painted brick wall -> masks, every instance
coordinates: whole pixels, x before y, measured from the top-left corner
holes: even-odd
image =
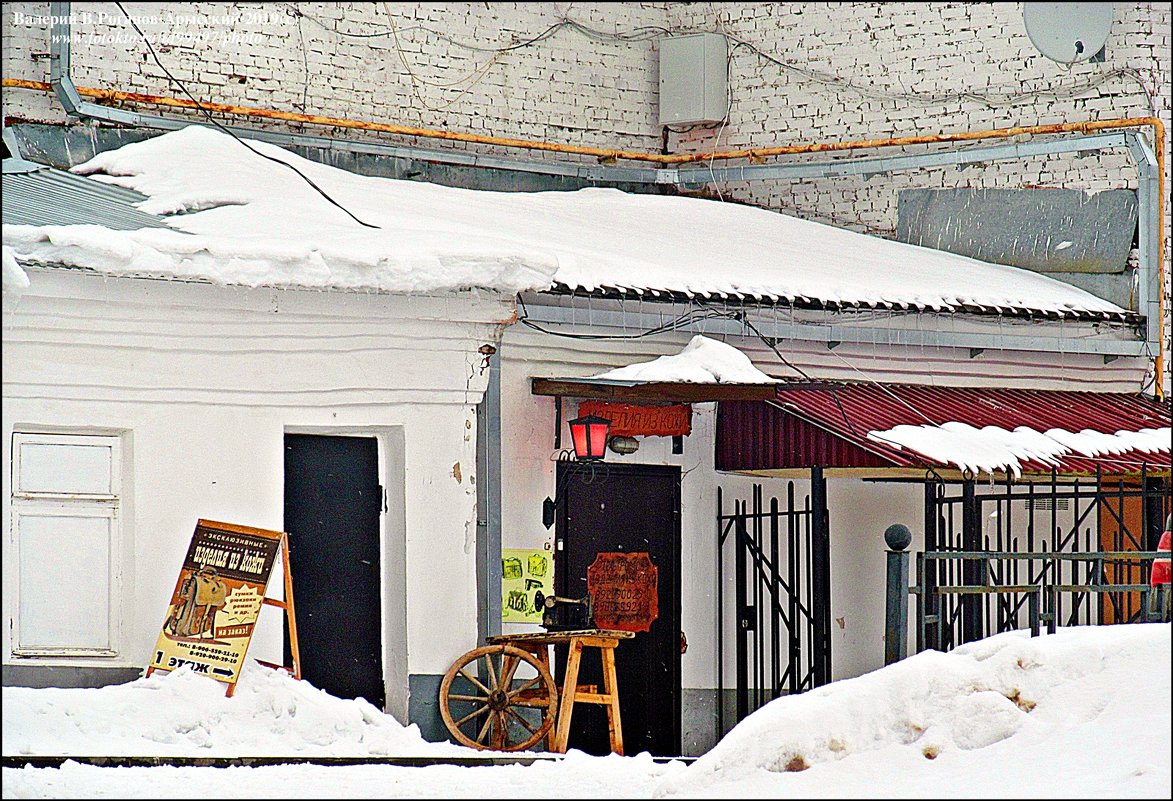
[[[985,3],[692,3],[671,5],[671,28],[724,31],[731,40],[731,106],[728,124],[681,133],[673,141],[682,150],[734,149],[751,146],[882,138],[1125,117],[1159,116],[1168,123],[1170,111],[1170,8],[1158,3],[1118,3],[1104,62],[1067,67],[1042,57],[1027,38],[1020,3]],[[1073,156],[917,173],[898,177],[840,179],[720,188],[725,195],[883,234],[895,231],[895,193],[909,186],[1058,186],[1092,191],[1136,186],[1128,155],[1121,152],[1086,158]],[[1055,97],[1089,85],[1089,89],[1072,97]],[[965,94],[987,97],[989,104]]]
[[[633,43],[588,36],[570,29],[549,30],[571,5],[574,20],[601,32],[664,28],[664,3],[342,3],[137,3],[127,6],[169,70],[200,99],[321,115],[569,143],[645,150],[660,144],[656,115],[656,55],[650,40]],[[179,96],[114,3],[75,4],[74,13],[91,17],[77,20],[73,32],[73,74],[76,84],[150,94]],[[48,3],[7,3],[4,9],[4,75],[39,80],[48,80],[48,29],[28,17],[48,14]],[[5,99],[7,114],[60,120],[55,103],[24,91]],[[545,34],[537,43],[493,53]]]
[[[1027,38],[1020,3],[303,3],[135,3],[129,7],[169,68],[201,100],[589,146],[655,151],[663,145],[657,121],[657,38],[668,33],[719,31],[731,37],[730,116],[725,124],[670,134],[668,148],[676,152],[874,138],[1140,116],[1170,117],[1170,10],[1159,2],[1118,3],[1104,61],[1068,67],[1041,57]],[[1049,186],[1091,190],[1135,187],[1137,177],[1126,152],[1111,152],[861,177],[711,185],[701,191],[889,237],[895,229],[898,192],[904,188]],[[113,3],[74,4],[91,17],[73,26],[73,73],[77,84],[178,96]],[[48,27],[29,17],[48,14],[48,3],[7,3],[3,11],[3,76],[48,80]],[[62,120],[56,101],[45,94],[6,89],[5,114],[40,120]],[[310,133],[355,137],[387,135],[306,127]],[[419,139],[427,147],[464,147],[493,153],[484,147]],[[576,158],[509,151],[514,158]],[[581,25],[552,27],[568,17]]]
[[[704,152],[761,146],[885,138],[1090,120],[1158,116],[1165,124],[1168,151],[1170,118],[1170,8],[1162,3],[1117,3],[1103,62],[1064,66],[1041,56],[1027,37],[1020,3],[716,3],[673,3],[669,8],[669,27],[680,30],[714,30],[730,36],[730,114],[726,124],[682,132],[671,139],[674,149]],[[1114,151],[1085,156],[1072,155],[861,177],[708,186],[705,194],[764,206],[882,236],[894,235],[899,191],[909,188],[1044,186],[1092,191],[1136,187],[1136,172],[1126,151]],[[1166,265],[1169,261],[1170,208],[1165,203]],[[914,152],[916,148],[885,148],[877,153]],[[1164,387],[1170,388],[1167,359]],[[1170,294],[1168,269],[1164,292]],[[1166,352],[1170,326],[1166,316]]]

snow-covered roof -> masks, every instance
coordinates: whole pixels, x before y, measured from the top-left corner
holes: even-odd
[[[1170,404],[1137,394],[998,388],[920,386],[876,383],[833,384],[828,382],[778,386],[771,414],[790,414],[812,426],[804,439],[782,425],[763,425],[752,412],[728,407],[724,435],[735,447],[717,446],[725,456],[721,469],[752,470],[805,466],[822,462],[833,437],[856,447],[836,450],[836,467],[953,467],[975,473],[1048,474],[1053,470],[1063,474],[1166,474],[1170,469]],[[745,436],[745,432],[762,431],[769,435]]]
[[[753,207],[694,198],[630,194],[612,189],[527,193],[491,192],[358,175],[302,158],[274,145],[253,141],[249,146],[300,171],[371,228],[360,224],[325,199],[291,169],[250,151],[227,135],[203,126],[193,126],[100,154],[73,170],[145,194],[140,210],[170,217],[170,230],[114,231],[92,226],[4,226],[3,239],[23,261],[84,267],[111,274],[206,280],[214,283],[408,292],[485,286],[506,292],[550,289],[648,291],[707,296],[728,294],[794,302],[952,309],[1022,310],[1063,314],[1124,315],[1123,309],[1075,287],[1029,271],[865,235]]]

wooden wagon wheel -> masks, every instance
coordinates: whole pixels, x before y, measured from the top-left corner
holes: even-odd
[[[513,646],[498,644],[473,649],[456,660],[444,676],[440,690],[440,711],[446,727],[458,743],[474,748],[509,751],[526,750],[546,736],[553,725],[557,706],[557,689],[548,668],[531,653]],[[537,676],[513,686],[515,671],[522,661],[536,669]],[[536,708],[541,710],[541,725],[535,725],[517,708]],[[467,689],[452,686],[458,675],[467,682]],[[468,736],[460,727],[471,724],[475,737]]]

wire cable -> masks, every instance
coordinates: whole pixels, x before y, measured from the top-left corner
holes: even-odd
[[[499,52],[495,53],[472,72],[452,82],[442,83],[425,80],[415,73],[400,42],[397,28],[394,23],[394,17],[387,3],[382,3],[392,34],[392,39],[399,59],[408,75],[413,93],[421,106],[429,111],[438,112],[446,110],[471,91],[486,75],[503,54]],[[458,94],[439,106],[432,106],[424,98],[419,87],[423,85],[446,89],[453,88],[470,81],[468,85],[462,88]]]
[[[414,26],[402,30],[422,30],[436,38],[462,48],[479,52],[502,53],[533,46],[549,38],[562,29],[568,29],[597,41],[627,43],[647,41],[666,36],[708,32],[721,33],[734,43],[729,53],[730,61],[738,48],[745,48],[761,59],[811,81],[840,89],[847,89],[873,99],[900,100],[911,104],[929,106],[956,100],[970,100],[992,108],[1007,107],[1038,98],[1068,99],[1098,87],[1114,78],[1127,77],[1136,82],[1151,100],[1152,95],[1138,69],[1120,68],[1070,84],[995,95],[968,91],[934,94],[884,91],[861,85],[839,76],[800,66],[777,57],[750,41],[730,32],[723,23],[720,31],[687,30],[660,26],[642,26],[629,31],[612,33],[599,30],[565,16],[532,37],[502,47],[487,47],[455,39],[442,31],[425,25]],[[369,39],[393,35],[391,29],[370,33],[353,33],[337,30],[308,14],[295,10],[327,31],[346,38]]]
[[[776,57],[751,42],[731,33],[724,32],[735,44],[730,53],[730,59],[738,47],[745,47],[760,58],[808,80],[841,89],[848,89],[866,97],[877,99],[901,100],[914,105],[936,105],[954,100],[969,100],[993,108],[1006,107],[1037,98],[1070,99],[1119,77],[1127,77],[1138,83],[1148,97],[1149,91],[1138,70],[1131,68],[1119,68],[1070,85],[1028,90],[1000,96],[967,91],[939,94],[924,94],[904,92],[891,92],[869,88],[838,76],[802,67]]]
[[[342,211],[353,220],[364,227],[378,229],[382,227],[361,220],[323,190],[313,181],[292,164],[277,158],[258,151],[214,118],[211,114],[162,63],[149,39],[119,1],[114,3],[143,40],[155,62],[166,75],[170,81],[188,97],[212,124],[258,156],[286,167],[293,171],[330,203]]]
[[[578,340],[633,340],[678,330],[700,320],[723,318],[729,315],[717,311],[699,312],[695,310],[686,311],[670,321],[634,334],[588,334],[552,330],[528,319],[528,313],[523,299],[519,295],[517,299],[521,312],[518,321],[530,328],[549,335]]]

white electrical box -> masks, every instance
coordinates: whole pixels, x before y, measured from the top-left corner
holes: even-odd
[[[725,119],[728,108],[727,58],[728,50],[725,36],[715,33],[701,33],[659,39],[659,125],[682,125],[719,122]]]

